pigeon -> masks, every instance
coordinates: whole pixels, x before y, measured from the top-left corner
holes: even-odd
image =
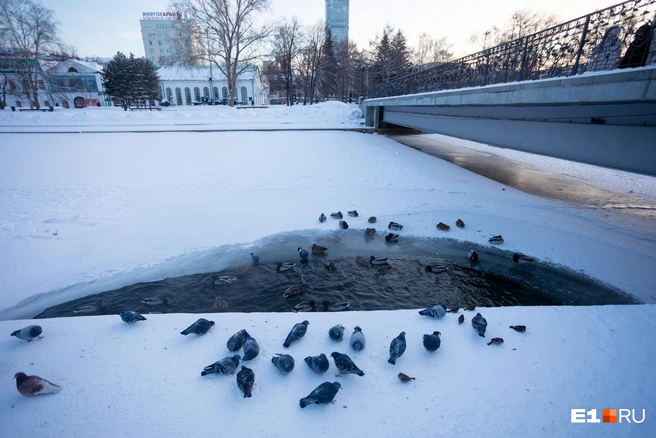
[[[334,398],[341,387],[340,383],[336,382],[332,383],[328,382],[324,382],[312,391],[307,397],[300,399],[299,403],[301,408],[305,408],[307,406],[311,404],[324,404],[333,403]]]
[[[501,235],[496,235],[498,236],[494,236],[487,241],[490,243],[499,245],[504,243],[504,240]]]
[[[385,236],[385,241],[389,243],[393,243],[398,242],[399,236],[399,234],[391,233],[390,233]]]
[[[342,219],[343,217],[343,213],[342,215],[341,211],[336,212],[338,213],[331,213],[330,216],[335,219]]]
[[[289,333],[286,339],[283,344],[285,348],[289,347],[292,343],[300,339],[305,335],[307,330],[307,326],[309,325],[309,321],[305,320],[303,322],[295,324],[292,329]]]
[[[139,321],[144,321],[147,319],[136,311],[129,310],[120,313],[120,316],[123,321],[129,324],[133,324]]]
[[[523,333],[526,331],[526,326],[522,325],[513,325],[509,327],[512,329],[513,329],[518,332]]]
[[[321,213],[319,217],[319,221],[322,223],[326,221],[327,219],[324,213]]]
[[[237,385],[244,395],[244,398],[251,397],[252,390],[254,383],[255,378],[254,373],[251,369],[247,367],[242,365],[241,370],[237,374]]]
[[[437,229],[440,230],[444,231],[448,231],[450,230],[450,226],[446,224],[442,223],[444,222],[439,222],[436,226]]]
[[[291,372],[294,368],[295,362],[292,356],[285,354],[277,354],[272,358],[272,362],[280,372],[285,373],[285,374]]]
[[[492,344],[496,345],[500,345],[505,341],[501,338],[497,337],[493,338],[491,340],[487,345],[491,345]]]
[[[522,265],[522,263],[531,263],[535,262],[535,259],[533,258],[528,257],[522,254],[514,253],[511,260],[519,265]]]
[[[395,338],[392,341],[389,348],[390,356],[388,362],[394,365],[397,359],[402,356],[406,349],[405,331],[403,331]]]
[[[316,310],[317,306],[316,302],[313,300],[308,300],[310,301],[306,301],[296,304],[292,309],[293,312],[308,312]]]
[[[15,375],[17,390],[23,395],[29,397],[39,395],[52,394],[59,393],[63,389],[59,386],[52,383],[47,380],[35,375],[29,376],[22,372],[15,373]]]
[[[478,262],[479,260],[479,256],[476,250],[471,249],[468,254],[468,257],[471,262]]]
[[[260,350],[258,344],[256,340],[250,336],[246,330],[242,330],[244,338],[243,347],[243,351],[244,355],[243,356],[242,361],[248,361],[253,359],[258,356]]]
[[[340,228],[345,230],[349,228],[349,226],[347,222],[342,220],[339,221],[339,226]]]
[[[477,313],[475,317],[471,321],[473,329],[482,337],[485,337],[485,330],[486,332],[487,323],[486,319],[482,317],[481,313]]]
[[[240,331],[231,336],[228,341],[226,345],[229,351],[233,352],[237,351],[243,347],[244,341],[244,336],[245,330],[240,330]]]
[[[283,294],[283,298],[290,298],[299,296],[304,294],[305,292],[305,286],[301,284],[302,285],[298,285],[292,286],[286,289]]]
[[[364,234],[367,237],[372,237],[374,236],[376,232],[375,228],[366,228]]]
[[[329,366],[329,362],[325,354],[321,353],[320,355],[316,356],[307,356],[304,360],[311,370],[318,374],[323,374],[328,370]]]
[[[348,301],[338,302],[334,302],[325,300],[322,303],[323,308],[328,311],[334,312],[347,310],[350,306],[350,302]]]
[[[446,306],[444,305],[437,305],[430,307],[420,311],[419,312],[420,315],[433,317],[437,318],[441,318],[445,316],[446,314]]]
[[[257,264],[259,262],[260,258],[259,256],[251,252],[250,255],[251,258],[254,264]]]
[[[427,265],[425,269],[426,272],[432,273],[436,273],[436,274],[445,272],[449,269],[449,265],[447,264],[436,264],[434,265]]]
[[[24,328],[15,331],[11,333],[11,336],[14,336],[22,340],[29,342],[33,341],[35,339],[41,339],[42,327],[38,325],[31,325]]]
[[[336,269],[334,262],[331,260],[326,260],[322,261],[323,266],[329,271],[335,271]]]
[[[464,228],[465,226],[464,222],[460,219],[457,219],[456,224],[457,227],[460,228]]]
[[[335,365],[340,372],[340,374],[335,375],[338,377],[344,374],[355,374],[359,376],[363,376],[366,374],[356,366],[348,355],[339,353],[334,351],[330,356],[333,357]]]
[[[458,307],[450,307],[447,309],[447,313],[458,313],[458,312],[460,308]]]
[[[401,382],[406,383],[412,380],[416,380],[415,379],[414,377],[411,377],[405,374],[400,372],[397,376]]]
[[[329,338],[333,340],[334,341],[336,341],[340,342],[343,338],[344,327],[340,324],[337,324],[329,329]]]
[[[359,215],[357,211],[358,210],[352,210],[354,211],[349,211],[347,212],[350,217],[358,217]]]
[[[392,230],[400,230],[404,227],[401,224],[391,221],[388,226],[389,229]]]
[[[463,314],[461,314],[458,319],[459,324],[460,324],[464,323],[465,319]]]
[[[388,258],[386,257],[376,257],[372,255],[371,257],[370,255],[369,263],[372,265],[387,265],[388,263]]]
[[[366,341],[361,329],[359,326],[356,326],[351,336],[349,343],[352,348],[356,351],[360,351],[364,349],[366,345]]]
[[[206,366],[201,373],[201,377],[210,374],[233,374],[239,364],[241,356],[237,354],[231,357],[227,357],[220,360],[211,365]]]
[[[325,254],[328,249],[328,248],[324,246],[318,245],[315,243],[312,244],[311,250],[312,254],[319,255]]]
[[[180,333],[183,335],[187,335],[193,333],[199,335],[203,335],[207,333],[211,327],[215,325],[215,321],[211,321],[201,318],[195,322],[183,331]]]
[[[392,267],[388,265],[384,265],[380,267],[379,267],[375,274],[377,276],[383,276],[387,274],[391,268]]]
[[[278,263],[276,267],[276,270],[279,272],[283,272],[287,271],[291,269],[295,266],[295,263]]]
[[[431,334],[423,334],[423,344],[427,351],[433,352],[440,348],[441,342],[440,335],[442,334],[438,331],[435,331]]]
[[[376,223],[377,218],[374,216],[372,216],[368,218],[368,223]]]
[[[309,253],[304,249],[300,247],[297,248],[298,252],[301,259],[307,261],[309,256]]]
[[[142,303],[146,305],[154,306],[158,305],[167,304],[171,300],[167,297],[159,296],[156,296],[152,297],[147,297],[142,299],[141,302]]]

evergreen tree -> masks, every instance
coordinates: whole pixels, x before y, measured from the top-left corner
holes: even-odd
[[[114,57],[104,68],[102,73],[103,81],[106,91],[111,97],[121,99],[123,105],[127,105],[136,104],[137,106],[149,104],[154,100],[161,100],[161,89],[156,68],[152,62],[145,58],[136,58],[131,53],[129,58],[119,51]]]

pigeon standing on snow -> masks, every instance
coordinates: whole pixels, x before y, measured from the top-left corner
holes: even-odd
[[[389,357],[388,362],[394,365],[397,359],[402,356],[406,348],[405,332],[401,332],[397,337],[392,340],[389,350],[390,354],[390,359]]]
[[[485,337],[485,333],[487,325],[487,323],[486,319],[482,317],[481,313],[477,313],[475,317],[472,320],[472,326],[475,331],[482,337]]]
[[[243,346],[243,351],[244,355],[241,361],[248,361],[253,359],[258,356],[259,352],[259,345],[255,339],[250,336],[246,330],[242,330],[244,339]]]
[[[430,307],[420,311],[419,312],[420,315],[433,317],[437,318],[441,318],[445,316],[447,312],[446,311],[446,306],[444,305],[436,305],[431,307]]]
[[[240,371],[237,374],[237,385],[244,395],[244,398],[251,397],[252,388],[253,388],[255,376],[253,371],[249,368],[245,366],[242,366]]]
[[[320,355],[316,356],[307,356],[304,360],[311,370],[318,374],[323,374],[328,370],[329,366],[329,362],[325,354],[321,353]]]
[[[233,374],[239,364],[241,358],[240,355],[236,355],[224,358],[218,361],[211,365],[205,367],[201,373],[201,377],[209,374]]]
[[[180,333],[183,335],[187,335],[193,333],[200,335],[206,334],[211,327],[215,325],[215,321],[210,321],[203,318],[200,318],[185,330]]]
[[[294,369],[295,361],[291,355],[283,354],[277,354],[271,360],[278,370],[285,374],[290,372]]]
[[[292,343],[301,339],[305,335],[307,330],[307,326],[309,325],[309,321],[305,320],[303,322],[295,324],[283,344],[285,348],[289,347]]]
[[[239,351],[237,350],[241,349],[244,343],[244,334],[245,330],[240,330],[240,331],[230,337],[226,345],[228,349],[232,352]]]
[[[334,341],[341,341],[343,338],[344,327],[340,324],[333,326],[329,331],[329,337]]]
[[[339,353],[334,351],[330,356],[333,357],[335,365],[340,372],[340,374],[335,375],[338,377],[344,374],[355,374],[359,376],[363,376],[366,374],[358,368],[351,359],[348,355]]]
[[[139,321],[144,321],[147,319],[136,311],[129,310],[120,313],[120,316],[123,321],[129,324],[133,324]]]
[[[464,315],[461,314],[458,319],[458,323],[460,324],[464,323],[465,320]]]
[[[250,255],[251,258],[254,264],[257,264],[259,262],[260,258],[259,256],[251,252]]]
[[[302,260],[307,261],[309,256],[309,252],[304,249],[300,247],[298,247],[297,250],[301,259]]]
[[[427,351],[433,352],[440,348],[441,342],[440,335],[442,334],[438,331],[435,331],[431,334],[423,334],[423,344]]]
[[[324,382],[311,392],[307,397],[300,399],[300,407],[303,408],[310,404],[325,404],[332,403],[334,398],[338,391],[341,387],[340,383],[336,382],[332,383],[328,382]]]
[[[11,335],[25,341],[30,342],[38,338],[43,338],[40,336],[42,332],[42,327],[38,325],[31,325],[24,328],[15,331],[11,333]]]
[[[360,351],[364,349],[366,345],[366,341],[363,332],[362,334],[362,329],[358,326],[356,326],[352,334],[349,342],[351,347],[356,351]]]
[[[35,375],[29,376],[22,372],[15,373],[15,376],[17,389],[22,395],[30,397],[32,396],[59,393],[63,389],[59,386],[52,383],[47,380]]]

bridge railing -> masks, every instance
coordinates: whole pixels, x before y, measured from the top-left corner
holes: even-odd
[[[385,97],[520,81],[569,76],[592,71],[600,71],[656,64],[656,0],[630,0],[552,27],[542,31],[510,41],[482,51],[368,88],[364,98]]]

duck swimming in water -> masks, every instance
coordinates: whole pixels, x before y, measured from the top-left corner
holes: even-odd
[[[283,298],[290,298],[302,295],[305,293],[305,286],[303,285],[296,285],[288,288],[287,288],[283,294]]]
[[[369,263],[372,265],[384,265],[388,264],[388,258],[386,257],[376,257],[372,255],[371,257],[370,255]]]
[[[167,297],[155,296],[157,297],[147,297],[142,299],[141,302],[142,303],[146,305],[154,305],[152,306],[166,304],[171,300]]]
[[[276,266],[276,270],[279,272],[284,272],[289,270],[293,268],[296,264],[297,263],[278,263]]]
[[[479,260],[479,256],[476,250],[471,249],[468,254],[468,257],[471,262],[478,262]]]
[[[318,245],[315,243],[312,244],[311,250],[312,254],[319,255],[325,254],[327,252],[328,248],[324,246]]]
[[[450,265],[446,264],[436,264],[434,265],[429,265],[425,267],[425,271],[431,273],[442,273],[447,271]]]
[[[329,271],[335,271],[336,269],[334,262],[331,260],[324,260],[322,263],[325,268]]]
[[[292,309],[293,312],[308,312],[315,311],[317,307],[317,303],[313,300],[309,300],[309,301],[302,302],[295,305]]]
[[[356,256],[356,263],[362,266],[368,266],[370,265],[370,261],[367,259],[361,256]]]
[[[519,265],[522,265],[522,263],[531,263],[535,262],[535,259],[526,256],[522,254],[514,253],[511,260]]]
[[[334,302],[326,300],[322,302],[322,306],[325,310],[333,312],[343,311],[347,310],[350,306],[350,302],[348,301],[338,302]]]
[[[105,302],[100,302],[102,303],[89,303],[78,306],[73,310],[73,313],[76,314],[80,313],[83,314],[93,313],[105,307]]]

